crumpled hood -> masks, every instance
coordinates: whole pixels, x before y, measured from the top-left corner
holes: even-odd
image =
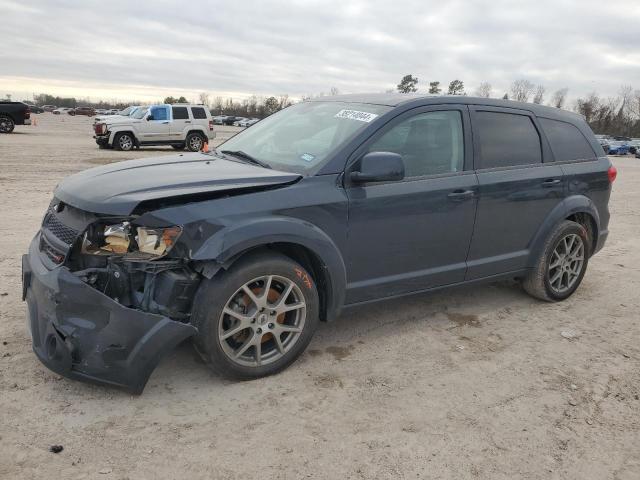
[[[254,165],[232,161],[201,153],[190,153],[127,161],[107,165],[90,169],[65,178],[56,188],[55,193],[56,198],[79,209],[94,213],[117,215],[130,215],[140,202],[173,197],[246,188],[265,187],[294,182],[302,177],[296,174],[268,169]]]

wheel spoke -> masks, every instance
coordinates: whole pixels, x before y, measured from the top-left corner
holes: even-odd
[[[245,283],[242,288],[243,292],[248,295],[251,300],[255,305],[258,309],[261,305],[260,301],[253,292]]]
[[[276,346],[277,349],[280,354],[284,354],[285,353],[284,348],[284,346],[280,337],[280,336],[282,332],[278,332],[273,334],[273,336]]]
[[[276,308],[277,313],[279,314],[301,309],[305,307],[307,305],[303,302],[298,302],[294,304],[285,304]]]
[[[262,296],[262,298],[264,302],[264,304],[268,304],[268,295],[271,288],[271,284],[273,279],[273,275],[269,275],[267,278]]]
[[[247,328],[248,327],[242,324],[233,327],[223,332],[220,337],[222,340],[226,340],[231,337],[241,332]]]
[[[554,286],[557,281],[562,277],[562,270],[558,270],[550,279],[550,281],[549,281],[552,286]]]
[[[241,356],[254,344],[254,339],[252,334],[238,349],[234,351],[234,354],[235,358],[239,358]]]
[[[299,333],[302,331],[300,327],[283,324],[279,324],[277,328],[277,330],[281,333],[289,332],[294,333]]]
[[[223,313],[233,317],[238,320],[239,320],[244,323],[250,323],[252,317],[233,310],[227,307],[223,311]]]

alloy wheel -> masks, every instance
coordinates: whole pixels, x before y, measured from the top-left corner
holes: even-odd
[[[13,129],[14,128],[14,124],[13,120],[7,117],[0,117],[0,133],[10,133]]]
[[[190,138],[189,143],[190,150],[194,151],[198,151],[202,148],[203,142],[202,138],[197,135],[195,135]]]
[[[118,142],[120,149],[125,151],[130,150],[133,148],[133,142],[132,138],[128,135],[123,135],[119,138]]]
[[[298,286],[290,279],[276,275],[269,275],[253,279],[246,283],[234,293],[225,305],[218,324],[218,339],[224,352],[230,360],[240,365],[257,367],[275,362],[285,356],[299,340],[304,327],[307,309],[303,294]]]
[[[573,287],[580,277],[583,268],[585,256],[585,246],[581,237],[576,234],[569,234],[560,239],[552,253],[548,268],[548,277],[549,285],[556,293],[561,294],[566,292]]]

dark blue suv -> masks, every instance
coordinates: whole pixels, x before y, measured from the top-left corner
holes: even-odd
[[[124,387],[139,393],[162,355],[190,336],[203,359],[222,374],[238,378],[253,378],[274,373],[291,364],[308,345],[319,321],[333,320],[343,308],[387,298],[473,282],[519,278],[527,292],[544,301],[560,301],[570,296],[583,280],[589,258],[602,247],[608,235],[608,200],[616,173],[587,124],[580,116],[557,109],[507,101],[461,97],[423,97],[404,95],[350,95],[298,103],[254,125],[208,153],[183,154],[107,165],[73,175],[57,186],[51,204],[23,262],[23,282],[34,351],[44,364],[62,375]]]

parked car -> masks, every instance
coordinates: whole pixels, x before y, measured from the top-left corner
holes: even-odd
[[[70,115],[82,115],[91,117],[96,115],[95,109],[93,107],[89,107],[83,106],[85,107],[77,107],[66,112]]]
[[[213,116],[212,119],[215,125],[223,125],[225,121],[228,117],[223,115],[219,115],[217,116]]]
[[[245,117],[240,117],[236,116],[238,117],[234,117],[233,126],[240,126],[239,123],[248,119]]]
[[[57,106],[53,105],[45,105],[42,107],[45,111],[46,112],[52,112],[57,109]]]
[[[45,112],[45,111],[43,108],[36,105],[32,105],[30,104],[28,105],[31,113],[34,114],[41,114]]]
[[[256,118],[253,118],[249,119],[245,119],[239,122],[238,121],[238,126],[243,127],[248,127],[260,121],[261,120]]]
[[[550,302],[568,299],[583,281],[589,258],[603,247],[608,234],[608,201],[616,172],[582,117],[559,109],[503,100],[463,97],[410,97],[394,94],[324,97],[294,105],[239,133],[209,153],[183,154],[108,164],[70,176],[58,185],[42,224],[22,261],[23,285],[34,352],[43,363],[60,375],[118,386],[140,393],[159,360],[183,340],[192,337],[198,354],[214,369],[232,378],[254,378],[272,374],[289,366],[307,347],[320,321],[331,321],[345,308],[368,302],[469,283],[517,278],[532,296]],[[113,138],[128,132],[130,141],[143,140],[143,128],[156,122],[172,122],[199,107],[159,105],[144,110]]]
[[[610,142],[608,154],[611,155],[626,155],[630,153],[630,147],[627,141],[617,141],[615,140]]]
[[[73,108],[67,107],[60,107],[58,108],[53,110],[52,113],[56,115],[65,114],[67,114]]]
[[[120,150],[130,150],[136,147],[151,145],[170,145],[176,149],[187,149],[191,151],[198,151],[215,136],[213,130],[213,123],[209,111],[201,105],[175,104],[177,105],[157,105],[140,108],[130,117],[116,116],[104,118],[99,122],[94,124],[94,128],[96,143],[102,148],[111,147]]]
[[[0,133],[12,133],[14,130],[16,125],[31,125],[30,113],[31,114],[29,105],[22,102],[0,101]]]
[[[130,106],[124,109],[117,112],[118,115],[123,116],[130,116],[135,113],[138,109],[143,108],[140,106],[135,105],[137,106]]]
[[[633,137],[629,143],[629,152],[634,155],[640,150],[640,139],[634,138]]]

